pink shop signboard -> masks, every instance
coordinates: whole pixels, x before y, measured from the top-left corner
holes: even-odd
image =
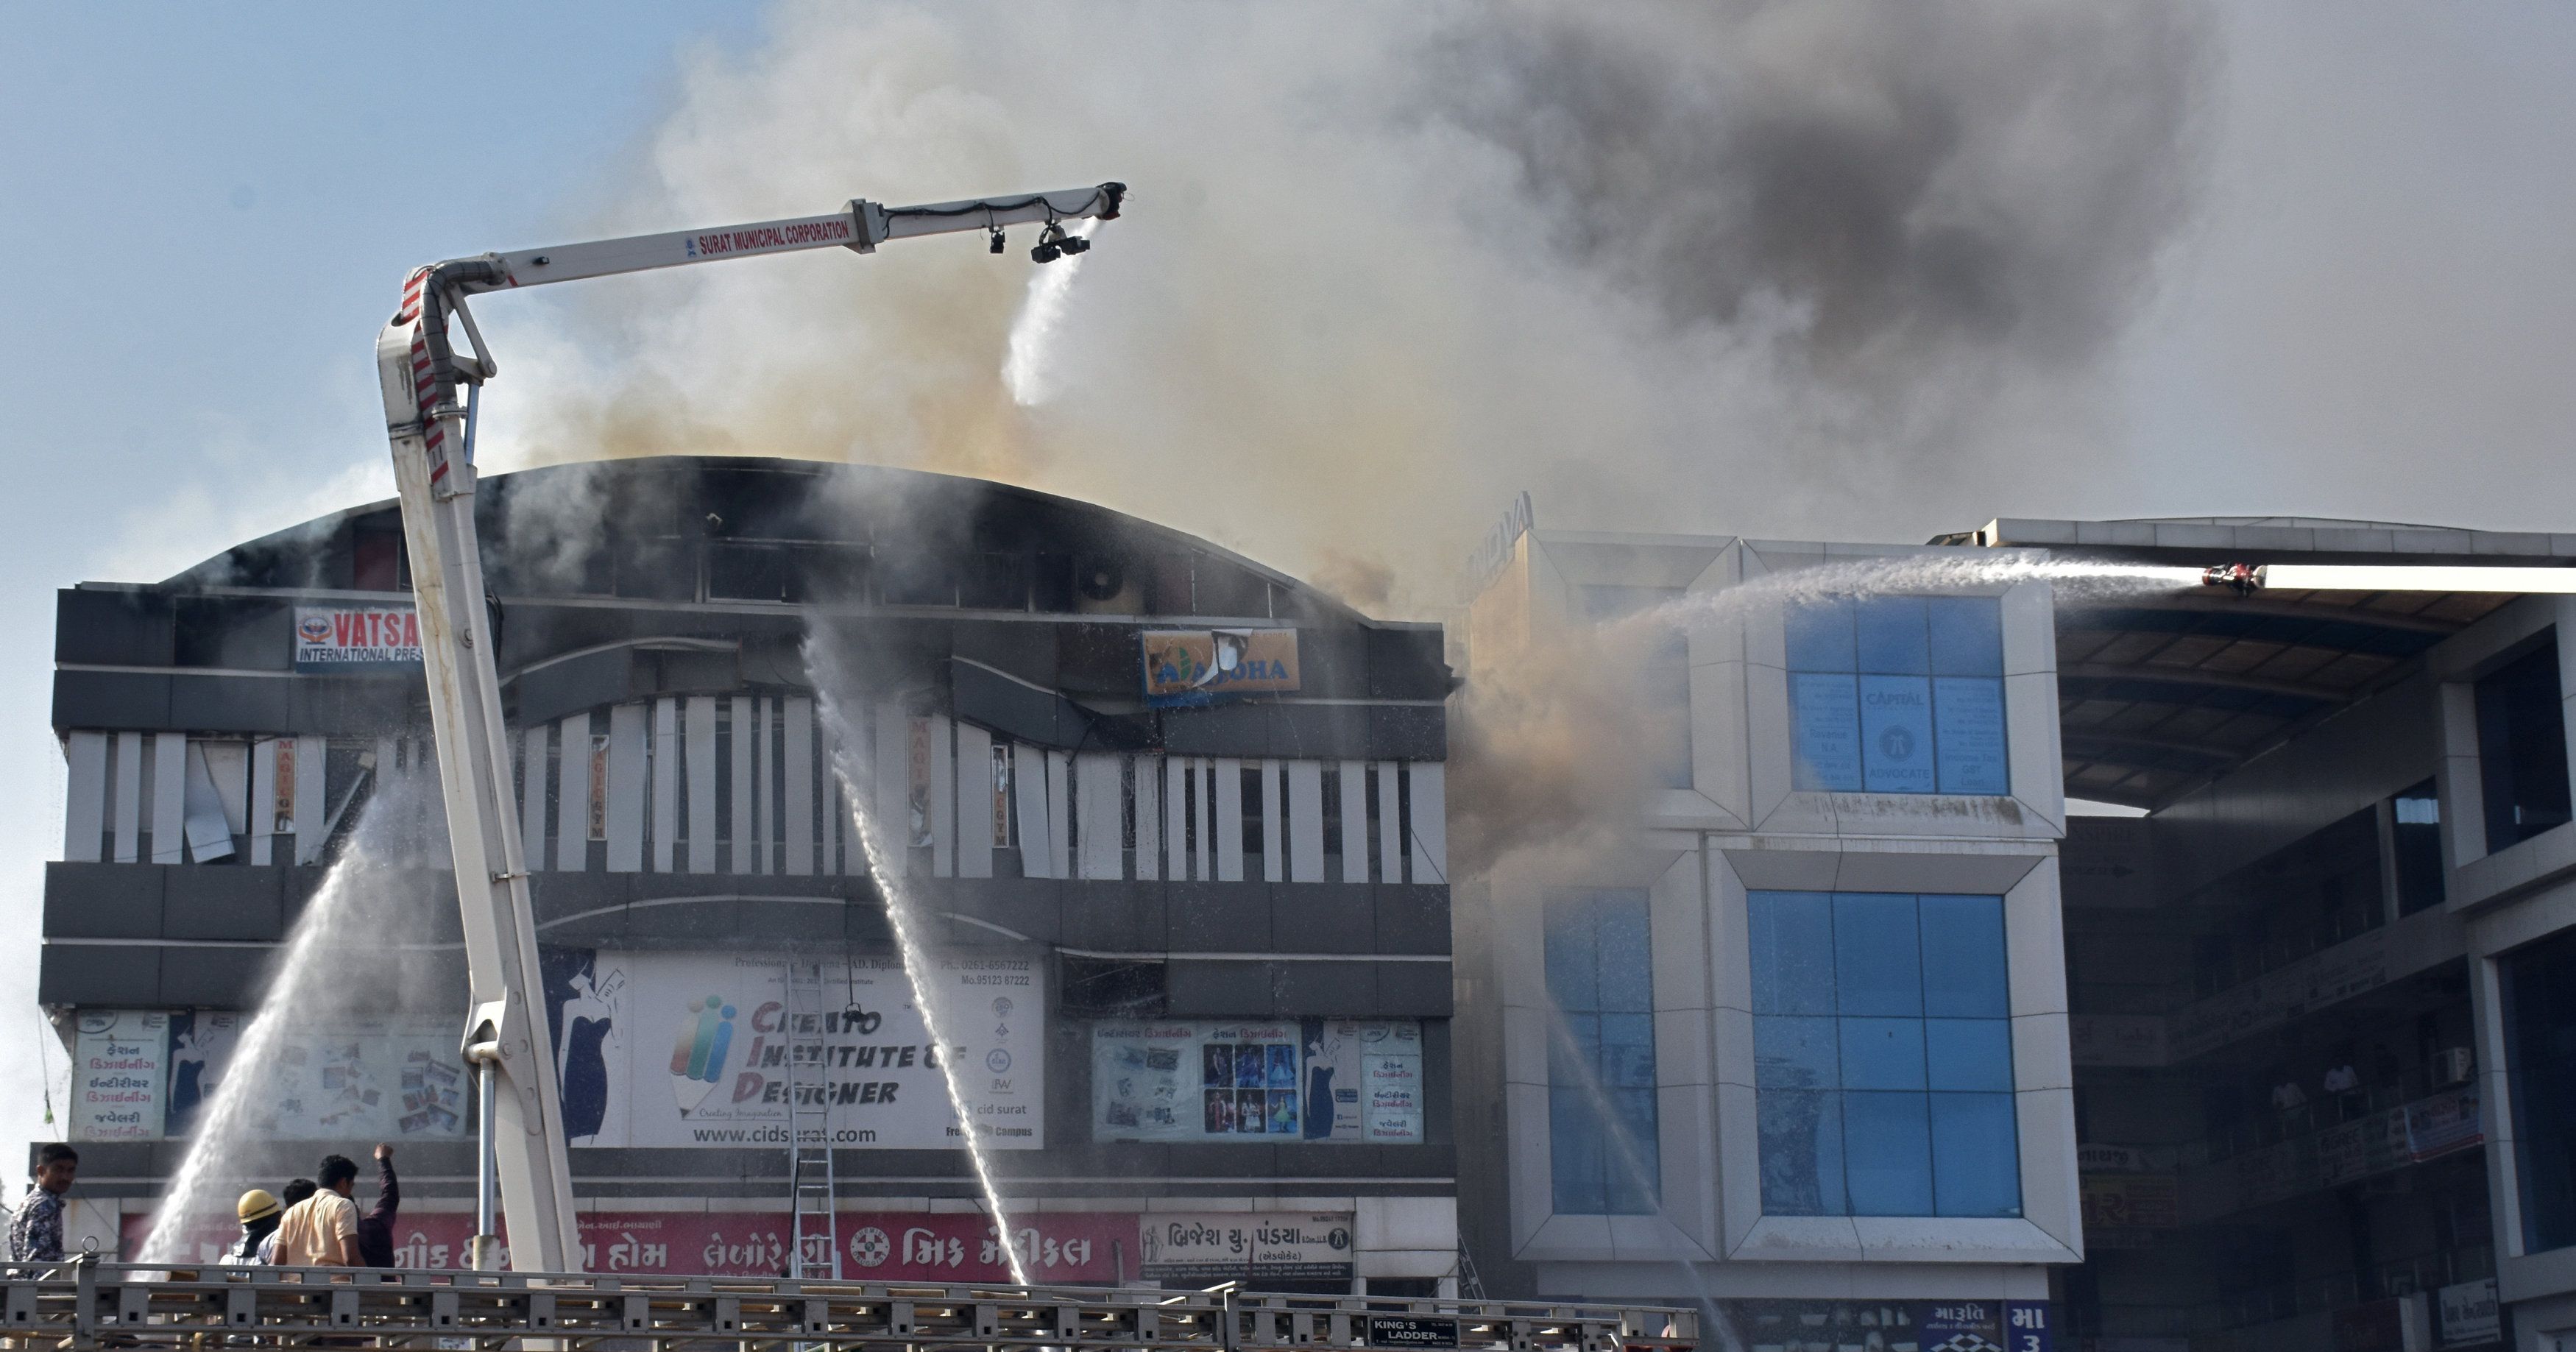
[[[585,1269],[591,1272],[690,1275],[777,1276],[790,1271],[791,1219],[783,1212],[591,1212],[581,1217]],[[1010,1280],[994,1226],[982,1214],[843,1212],[837,1217],[843,1279],[862,1281],[978,1282]],[[1137,1220],[1135,1213],[1050,1213],[1022,1219],[1013,1236],[1034,1281],[1041,1283],[1110,1282],[1135,1276]],[[473,1229],[471,1215],[454,1212],[425,1212],[401,1217],[395,1229],[396,1267],[438,1270],[462,1269]],[[235,1227],[208,1227],[191,1246],[198,1262],[218,1261]],[[123,1252],[137,1253],[150,1226],[149,1216],[129,1214],[121,1219]],[[361,1206],[370,1199],[362,1186]]]

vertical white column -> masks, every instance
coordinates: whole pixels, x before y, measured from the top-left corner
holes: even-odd
[[[986,729],[962,722],[956,725],[957,761],[957,877],[986,878],[993,876],[993,853],[996,845],[994,821],[993,738]]]
[[[1070,752],[1050,750],[1045,753],[1049,829],[1047,843],[1052,878],[1072,877],[1070,816],[1072,761]]]
[[[1242,760],[1218,757],[1214,762],[1215,787],[1214,802],[1214,821],[1216,841],[1216,880],[1230,882],[1243,881],[1245,863],[1242,827],[1241,774]]]
[[[644,867],[645,800],[648,778],[645,762],[648,712],[644,705],[632,703],[611,708],[606,836],[606,865],[609,872],[638,872]]]
[[[930,746],[930,828],[932,840],[933,877],[955,877],[955,786],[956,770],[951,723],[946,716],[932,715],[929,720]]]
[[[521,818],[523,857],[532,869],[542,867],[546,825],[545,812],[550,769],[548,752],[550,725],[541,723],[522,731],[523,762]]]
[[[716,865],[716,787],[718,771],[716,749],[716,698],[709,696],[693,696],[688,699],[684,739],[689,843],[688,870],[694,873],[713,873]]]
[[[654,702],[649,759],[651,770],[651,835],[649,868],[658,872],[672,872],[678,867],[677,841],[679,816],[678,775],[681,754],[677,699],[665,695]]]
[[[1378,846],[1380,881],[1386,883],[1404,882],[1401,820],[1398,793],[1398,762],[1380,761],[1373,765],[1373,776],[1377,791]]]
[[[1286,879],[1287,843],[1285,839],[1285,808],[1280,761],[1267,759],[1259,762],[1258,782],[1260,786],[1263,847],[1263,876],[1267,882],[1280,882]]]
[[[792,876],[807,876],[815,872],[814,861],[817,826],[815,807],[815,727],[813,699],[806,697],[788,697],[782,704],[785,723],[783,759],[784,783],[781,805],[785,830],[785,855],[782,872]]]
[[[184,862],[184,807],[186,740],[184,733],[158,733],[153,735],[152,800],[151,824],[153,843],[152,863],[175,864]]]
[[[1020,835],[1023,875],[1032,878],[1051,878],[1061,876],[1052,868],[1055,855],[1049,845],[1050,817],[1047,808],[1047,781],[1044,752],[1035,746],[1012,744],[1013,805]]]
[[[1312,883],[1324,881],[1324,827],[1322,801],[1322,762],[1295,759],[1286,763],[1288,848],[1289,876],[1292,881]]]
[[[1366,883],[1369,879],[1369,841],[1367,830],[1366,763],[1358,760],[1339,761],[1339,803],[1341,826],[1341,882]]]
[[[581,713],[561,720],[559,727],[560,741],[557,870],[577,872],[587,869],[590,809],[592,743],[589,714]]]
[[[296,837],[295,863],[304,864],[318,861],[326,843],[328,738],[320,735],[305,735],[294,739],[292,748],[294,783],[293,815]]]
[[[98,862],[102,850],[108,770],[108,737],[101,732],[73,731],[66,738],[67,771],[64,862]],[[266,847],[263,839],[255,862],[266,863]]]
[[[753,744],[756,738],[755,700],[747,696],[730,697],[730,784],[731,872],[739,875],[754,872],[755,842]]]
[[[1162,825],[1165,820],[1162,791],[1166,775],[1164,758],[1148,755],[1133,757],[1133,806],[1136,835],[1136,878],[1140,881],[1159,881],[1162,877]]]
[[[871,826],[882,857],[879,863],[891,877],[903,877],[907,869],[912,836],[910,764],[910,721],[902,707],[889,703],[876,706],[875,717],[874,799]],[[863,847],[853,838],[849,863],[853,873],[866,868]]]
[[[274,845],[281,815],[276,808],[280,742],[276,739],[254,739],[251,746],[251,785],[246,814],[250,848],[249,862],[256,867],[274,863]]]
[[[1075,792],[1080,815],[1078,877],[1095,880],[1119,880],[1123,878],[1124,832],[1123,824],[1122,757],[1114,753],[1081,753],[1074,761]]]
[[[112,790],[114,843],[112,858],[114,862],[130,863],[138,860],[140,830],[144,733],[122,732],[115,734]]]
[[[1445,832],[1445,765],[1436,761],[1407,762],[1411,824],[1411,880],[1420,883],[1446,883]]]

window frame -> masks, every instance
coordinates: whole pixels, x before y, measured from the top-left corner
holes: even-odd
[[[1540,940],[1545,1003],[1552,1011],[1546,1052],[1549,1123],[1549,1176],[1551,1212],[1564,1215],[1632,1216],[1657,1214],[1663,1204],[1658,1070],[1656,1065],[1653,903],[1649,888],[1594,887],[1549,890],[1542,903]],[[1562,1133],[1568,1121],[1589,1120],[1595,1131],[1594,1146],[1609,1147],[1616,1125],[1602,1120],[1602,1098],[1644,1097],[1644,1123],[1631,1142],[1636,1157],[1627,1161],[1595,1149],[1599,1207],[1567,1206],[1569,1189],[1595,1180],[1569,1180],[1563,1172],[1576,1145]],[[1612,905],[1635,908],[1644,995],[1642,1008],[1623,1000],[1615,1009],[1605,990],[1602,950]],[[1635,1034],[1642,1023],[1644,1072],[1640,1083],[1619,1082],[1611,1068],[1612,1046],[1634,1046],[1633,1041],[1612,1042],[1606,1032],[1611,1019],[1620,1020],[1625,1031]],[[1563,960],[1574,955],[1557,947],[1557,937],[1567,923],[1582,925],[1590,970],[1579,974],[1568,972]],[[1588,985],[1592,998],[1569,1004],[1559,974]],[[1565,1068],[1586,1056],[1592,1062],[1588,1079],[1580,1072]],[[1623,1190],[1621,1175],[1631,1166],[1646,1177],[1630,1180]]]
[[[1953,1197],[1980,1173],[1966,1156],[1951,1157],[1943,1142],[1964,1140],[1943,1125],[2012,1105],[2010,943],[2003,898],[1997,893],[1907,893],[1750,889],[1747,896],[1756,1062],[1756,1109],[1762,1119],[1764,1215],[2019,1218],[2019,1125],[2011,1124],[2009,1207],[1970,1208]],[[1914,1127],[1920,1164],[1921,1199],[1897,1203],[1864,1187],[1859,1171],[1866,1153],[1853,1144],[1854,1122],[1866,1116],[1892,1132]],[[1834,1124],[1812,1141],[1817,1170],[1799,1189],[1815,1200],[1794,1211],[1776,1189],[1771,1148],[1784,1117],[1820,1125],[1829,1114]],[[1780,1065],[1784,1076],[1812,1075],[1831,1057],[1830,1084],[1764,1083]],[[1906,912],[1904,949],[1862,942],[1864,936],[1893,934],[1899,908]],[[1969,983],[1937,981],[1976,962],[1991,962],[1991,976]],[[1990,1039],[2001,1034],[2000,1084],[1964,1082],[1992,1073]],[[1797,1052],[1804,1065],[1765,1058],[1765,1046]],[[1892,959],[1904,972],[1860,972]],[[1870,1000],[1846,988],[1865,976]],[[1787,945],[1822,947],[1791,954]]]
[[[2080,1193],[2075,1185],[2074,1112],[2057,858],[2018,846],[1954,853],[1845,849],[1804,852],[1746,846],[1712,848],[1708,873],[1714,922],[1712,977],[1718,1040],[1719,1258],[1790,1262],[1910,1261],[1932,1263],[2081,1261]],[[2014,1115],[2018,1133],[2019,1217],[1795,1216],[1766,1214],[1762,1206],[1758,1106],[1753,1061],[1753,982],[1749,894],[1758,890],[1978,894],[2003,896]]]

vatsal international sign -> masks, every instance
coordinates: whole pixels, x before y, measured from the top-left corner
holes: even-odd
[[[1221,698],[1246,694],[1292,692],[1300,689],[1297,630],[1291,629],[1146,631],[1140,635],[1145,695],[1150,705],[1166,707],[1205,703]]]
[[[422,660],[418,619],[410,605],[394,606],[336,606],[298,607],[295,612],[294,665],[298,672],[391,671],[417,668]]]

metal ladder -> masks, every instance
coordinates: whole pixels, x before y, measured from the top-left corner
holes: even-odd
[[[829,1076],[823,1057],[825,1045],[819,964],[790,963],[787,973],[789,1115],[789,1156],[791,1179],[791,1274],[797,1279],[838,1280],[842,1274],[837,1229],[837,1193],[834,1152],[830,1143]],[[802,978],[810,972],[813,979],[809,986]]]

